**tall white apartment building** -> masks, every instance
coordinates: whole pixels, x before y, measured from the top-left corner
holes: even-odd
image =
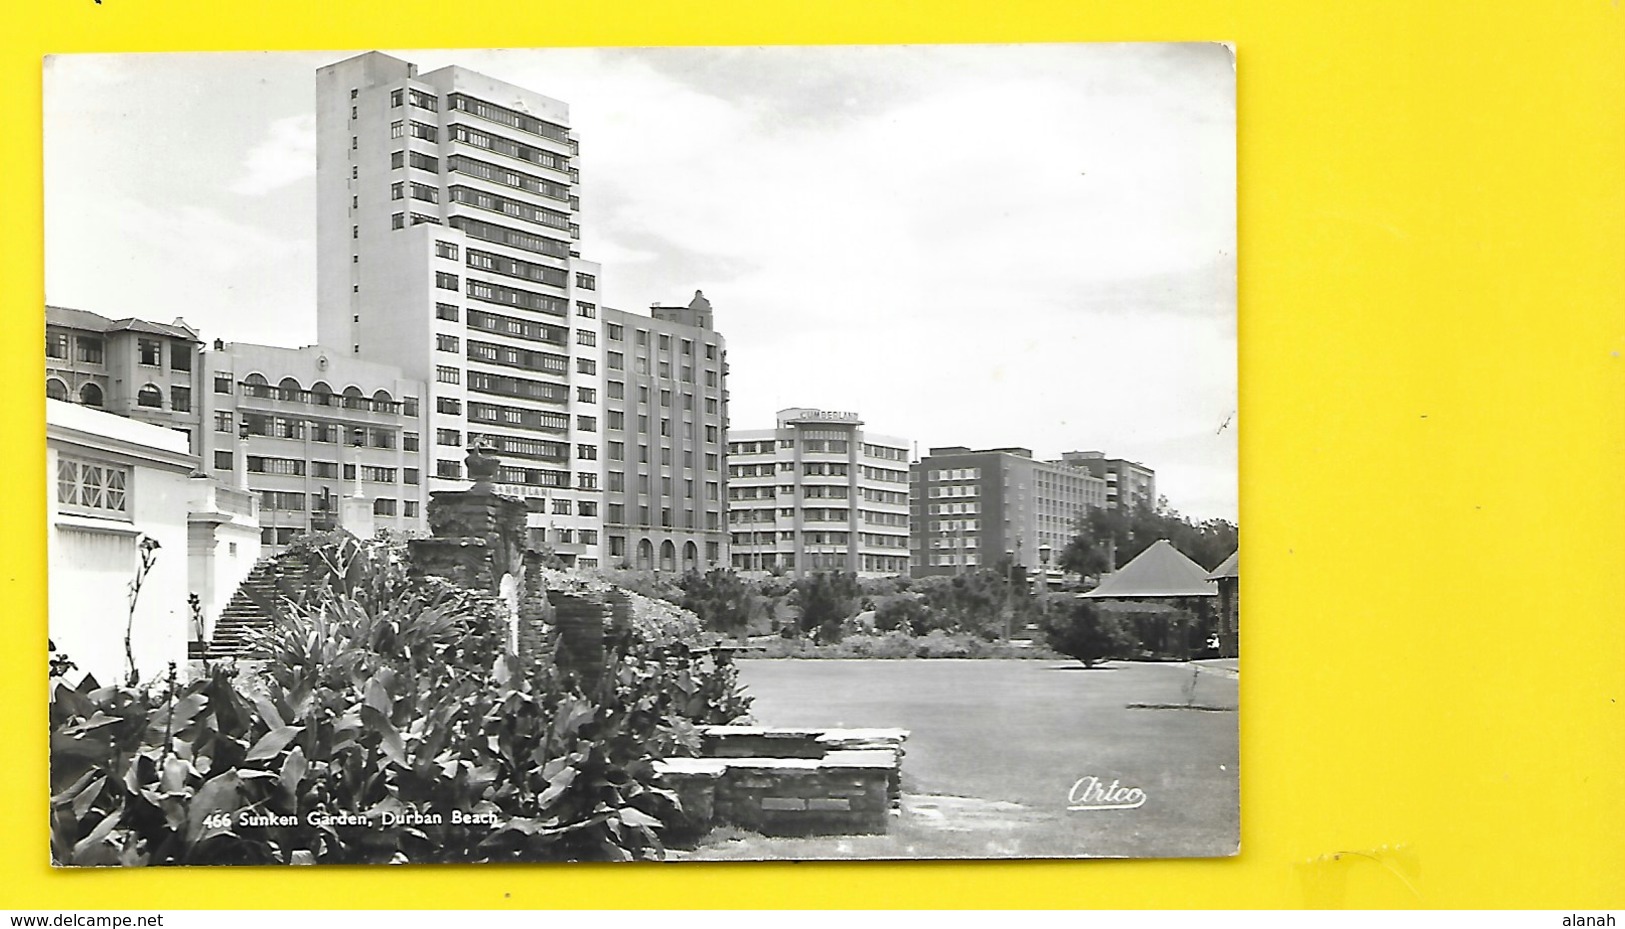
[[[453,65],[420,75],[416,65],[373,51],[318,70],[317,79],[318,327],[319,342],[358,359],[398,366],[404,379],[426,381],[429,395],[423,405],[423,467],[428,491],[464,488],[464,450],[477,440],[489,441],[503,458],[499,489],[528,499],[532,536],[581,568],[600,564],[602,388],[597,265],[579,258],[577,142],[571,131],[567,104]]]
[[[778,412],[776,429],[728,431],[728,494],[733,567],[748,571],[786,570],[800,576],[810,571],[846,571],[870,577],[906,574],[909,568],[909,443],[904,439],[865,432],[858,414],[795,407]]]

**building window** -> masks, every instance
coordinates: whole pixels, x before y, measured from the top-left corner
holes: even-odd
[[[441,414],[461,416],[462,412],[462,403],[460,399],[447,397],[437,398],[436,405],[437,412]]]
[[[391,169],[398,169],[403,168],[405,164],[405,151],[395,151],[391,153]]]
[[[63,511],[129,519],[128,486],[129,473],[126,468],[59,455],[57,472],[58,484],[58,503]]]
[[[403,432],[402,437],[402,449],[405,451],[414,452],[419,450],[420,444],[420,437],[418,433],[414,432]]]
[[[459,320],[459,308],[455,305],[443,303],[436,303],[436,314],[437,318],[454,322]]]
[[[139,406],[149,408],[161,409],[163,404],[163,398],[161,390],[155,385],[147,384],[138,391],[137,402]]]
[[[578,315],[582,317],[591,318],[595,317],[597,308],[595,304],[587,302],[578,301],[576,303]]]
[[[409,93],[410,102],[412,106],[432,111],[438,111],[437,98],[433,95],[417,89],[411,89]]]
[[[395,516],[397,500],[386,498],[379,498],[374,500],[374,515],[387,516]]]
[[[459,479],[461,476],[461,467],[459,462],[452,460],[437,460],[436,465],[436,476],[440,478],[449,479]]]
[[[585,387],[578,387],[577,394],[578,402],[585,403],[596,403],[596,389]]]
[[[456,384],[460,383],[460,369],[452,366],[440,365],[436,367],[436,378],[439,383]]]
[[[557,499],[552,501],[552,509],[551,511],[553,515],[571,515],[573,511],[572,502],[568,499]]]
[[[410,185],[411,198],[433,203],[438,203],[438,188],[418,182],[412,182]]]
[[[77,360],[81,362],[99,364],[103,363],[103,341],[97,337],[89,337],[80,335],[75,340],[77,351]]]
[[[579,444],[577,447],[577,458],[580,460],[597,460],[597,446],[589,444]]]
[[[462,443],[462,436],[458,429],[436,429],[436,444],[442,446],[461,447]]]
[[[458,246],[454,243],[448,242],[441,240],[436,240],[435,245],[436,257],[454,261],[458,259]]]
[[[390,92],[390,107],[397,108],[402,106],[404,101],[404,93],[403,89],[395,89]]]
[[[68,337],[66,333],[62,332],[48,331],[46,335],[46,357],[51,358],[66,360],[68,356]]]
[[[405,193],[405,182],[395,182],[391,184],[391,200],[397,200],[404,199]]]
[[[577,343],[586,346],[596,346],[596,332],[586,329],[576,331]]]
[[[440,289],[445,289],[455,291],[459,289],[459,279],[458,275],[447,272],[436,272],[436,287]]]
[[[577,358],[577,369],[578,373],[590,375],[596,374],[596,361],[590,358]]]
[[[61,401],[67,401],[69,396],[67,386],[62,380],[53,377],[46,380],[46,394],[49,399]]]
[[[176,385],[171,387],[171,408],[177,412],[191,412],[191,391],[190,387]]]
[[[232,470],[234,467],[234,455],[232,451],[226,450],[215,450],[214,455],[213,467],[218,470]]]
[[[409,500],[403,502],[403,516],[407,518],[415,518],[418,514],[418,502]],[[416,484],[416,481],[411,482]]]
[[[402,406],[401,411],[403,416],[416,418],[418,415],[418,399],[414,397],[405,397],[402,401]]]
[[[438,351],[442,351],[455,353],[460,351],[460,340],[458,336],[445,334],[437,334],[436,339],[436,347]]]
[[[437,141],[438,132],[434,126],[414,120],[410,122],[410,127],[411,135],[415,137],[426,141],[433,142]]]
[[[161,362],[161,343],[156,339],[138,339],[138,355],[140,364],[146,366],[159,366]]]
[[[576,418],[576,426],[577,430],[582,431],[593,432],[597,431],[597,421],[595,417],[584,415],[578,415]]]
[[[404,132],[404,120],[396,120],[391,122],[390,129],[390,138],[395,139],[403,138]]]
[[[582,272],[577,272],[576,277],[576,287],[586,290],[596,290],[596,276]]]

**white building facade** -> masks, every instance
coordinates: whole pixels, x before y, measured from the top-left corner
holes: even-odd
[[[198,459],[189,453],[187,437],[177,431],[61,401],[46,400],[48,510],[47,515],[49,635],[57,650],[103,683],[123,682],[132,668],[139,681],[153,681],[167,672],[170,661],[182,667],[188,658],[188,643],[206,637],[209,623],[260,555],[254,498],[197,474]],[[190,594],[199,596],[197,611],[189,603]],[[140,595],[131,597],[139,575]]]
[[[909,563],[909,443],[901,438],[865,432],[858,414],[796,407],[778,412],[776,429],[728,432],[728,493],[733,567],[747,572],[783,570],[799,576],[816,571],[843,571],[871,577],[907,574]]]
[[[218,341],[201,354],[202,384],[203,466],[213,477],[251,490],[260,501],[263,544],[277,552],[300,534],[344,528],[361,537],[371,537],[378,529],[410,537],[426,533],[426,479],[429,444],[425,431],[425,382],[405,378],[398,367],[357,359],[342,351],[321,345],[296,348]],[[343,501],[358,498],[366,502],[365,526],[344,525]]]
[[[527,498],[533,543],[544,543],[577,567],[596,567],[601,559],[602,330],[597,296],[600,268],[579,257],[577,144],[564,103],[462,68],[448,67],[422,74],[410,63],[374,51],[321,69],[317,74],[318,341],[360,359],[397,366],[405,378],[426,382],[423,413],[427,490],[464,488],[464,449],[478,441],[491,444],[503,459],[499,490]]]

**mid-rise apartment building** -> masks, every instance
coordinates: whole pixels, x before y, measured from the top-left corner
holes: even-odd
[[[906,574],[909,563],[909,443],[901,438],[868,433],[856,413],[794,408],[778,412],[776,429],[728,432],[728,493],[733,567],[749,571],[785,570],[800,576],[810,571],[832,570],[853,572],[863,577]]]
[[[577,567],[596,567],[602,556],[601,524],[603,408],[598,267],[578,254],[578,146],[565,103],[454,65],[422,74],[410,63],[374,51],[322,68],[317,75],[318,341],[358,359],[399,367],[403,378],[427,384],[419,421],[429,460],[424,477],[429,490],[466,487],[463,462],[468,445],[490,443],[503,460],[498,489],[527,498],[532,543],[544,543]]]
[[[1107,506],[1108,483],[1086,468],[1063,461],[1037,461],[1029,449],[1015,447],[977,450],[953,446],[931,448],[928,455],[912,466],[912,572],[914,576],[950,574],[993,563],[1003,556],[1029,569],[1041,568],[1047,550],[1052,564],[1072,536],[1076,519],[1090,509]]]
[[[1065,452],[1062,459],[1065,463],[1086,469],[1106,482],[1106,504],[1109,508],[1127,511],[1143,506],[1154,507],[1157,501],[1154,470],[1142,464],[1124,459],[1109,458],[1100,451]]]
[[[727,427],[726,342],[715,329],[711,303],[698,291],[687,306],[652,306],[649,317],[608,308],[603,312],[603,453],[605,472],[603,529],[607,565],[662,570],[701,570],[729,564],[724,435]]]
[[[274,552],[302,533],[343,528],[368,536],[381,529],[412,536],[426,531],[426,464],[430,447],[424,433],[426,384],[403,377],[397,367],[357,359],[342,351],[323,346],[293,348],[218,341],[201,354],[204,387],[201,408],[204,426],[201,459],[211,475],[225,482],[240,482],[260,499],[261,544]],[[344,503],[364,501],[365,526],[345,525]]]
[[[179,319],[168,325],[134,318],[113,319],[80,309],[46,306],[45,391],[49,399],[67,401],[184,433],[191,453],[198,454],[200,414],[197,399],[200,381],[197,359],[200,341],[197,333]]]

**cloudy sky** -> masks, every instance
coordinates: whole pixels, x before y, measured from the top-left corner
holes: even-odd
[[[583,257],[603,262],[603,304],[634,310],[707,292],[729,347],[733,425],[770,427],[775,410],[798,405],[859,412],[870,429],[930,445],[1027,446],[1043,458],[1090,448],[1150,464],[1172,506],[1191,516],[1236,518],[1236,431],[1234,75],[1228,50],[1216,45],[1014,46],[466,51],[385,50],[429,70],[456,63],[567,102],[581,144]],[[315,341],[314,70],[351,52],[74,56],[50,58],[45,69],[47,301],[107,315],[186,320],[210,338],[297,345]]]

